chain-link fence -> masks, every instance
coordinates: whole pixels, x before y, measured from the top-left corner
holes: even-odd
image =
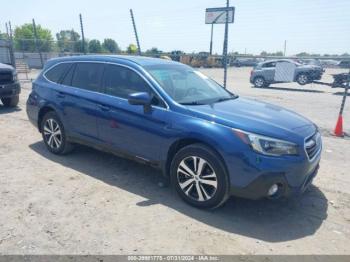
[[[58,40],[53,40],[30,38],[15,38],[11,41],[10,35],[7,39],[0,40],[0,44],[9,52],[12,45],[14,60],[24,63],[30,68],[34,68],[41,69],[47,60],[58,57],[67,56],[71,56],[88,54],[111,55],[137,55],[138,51],[136,45],[130,45],[123,51],[113,39],[107,39],[102,42],[95,40],[88,41],[76,40],[69,40],[74,38],[76,33],[72,30],[71,35],[68,35],[68,39]],[[194,67],[215,68],[221,68],[224,64],[224,60],[222,55],[210,55],[209,52],[190,53],[190,54],[177,50],[170,52],[160,52],[157,48],[153,48],[141,53],[141,55],[145,56],[169,59],[183,63]],[[350,61],[350,57],[329,57],[325,56],[321,57],[286,57],[282,55],[278,56],[274,55],[244,55],[236,53],[229,53],[227,63],[230,66],[253,66],[262,61],[269,59],[274,59],[287,58],[301,60],[318,60],[324,67],[336,67],[341,60],[346,60]],[[11,56],[8,54],[5,63],[14,64],[11,60]],[[5,56],[3,51],[0,50],[0,56]],[[56,38],[65,38],[56,34]],[[80,37],[76,36],[77,40]]]

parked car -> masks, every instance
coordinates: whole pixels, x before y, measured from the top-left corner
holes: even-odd
[[[337,65],[341,68],[350,68],[350,60],[343,60]]]
[[[17,72],[12,66],[5,64],[0,63],[0,98],[2,102],[5,107],[14,107],[18,105],[19,101],[19,95],[21,90],[20,85],[17,78]]]
[[[253,58],[238,58],[234,60],[231,63],[232,66],[240,67],[244,66],[249,67],[254,67],[259,63],[263,61],[263,59]]]
[[[318,59],[304,59],[299,63],[306,65],[311,65],[318,66],[323,68],[321,61]]]
[[[161,170],[165,178],[170,180],[181,197],[188,203],[194,206],[204,208],[214,208],[220,206],[232,195],[254,199],[267,197],[274,198],[302,193],[311,183],[318,170],[322,146],[320,134],[316,125],[305,118],[281,107],[241,97],[230,92],[198,71],[188,66],[177,62],[152,58],[125,56],[82,56],[55,59],[48,62],[41,73],[33,83],[33,87],[27,102],[27,113],[29,119],[38,129],[48,150],[55,154],[67,154],[77,142],[149,164]]]
[[[303,85],[310,83],[315,80],[321,80],[324,70],[321,66],[313,65],[305,65],[292,60],[284,59],[279,60],[271,60],[260,63],[251,71],[250,82],[256,87],[267,87],[271,84],[276,83],[283,83],[283,81],[275,81],[276,67],[277,63],[281,62],[288,63],[295,65],[295,70],[293,74],[292,81],[297,83]]]

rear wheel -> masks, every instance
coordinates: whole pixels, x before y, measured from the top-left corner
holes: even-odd
[[[258,88],[267,87],[268,85],[268,84],[263,77],[256,77],[254,80],[254,86]]]
[[[17,94],[17,96],[2,98],[1,99],[1,100],[5,107],[16,107],[18,105],[19,101],[19,97]]]
[[[41,130],[43,139],[45,144],[49,151],[55,154],[65,154],[71,151],[73,148],[72,144],[67,141],[64,126],[55,112],[52,111],[45,114],[41,123]]]
[[[171,180],[176,190],[182,199],[193,206],[201,208],[217,208],[225,202],[229,196],[229,180],[223,164],[216,152],[201,144],[195,144],[184,147],[176,154],[172,162],[171,169]]]
[[[297,78],[297,83],[301,85],[305,85],[309,83],[309,76],[307,74],[303,73],[302,73],[298,75]]]

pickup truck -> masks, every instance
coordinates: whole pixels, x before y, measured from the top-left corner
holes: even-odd
[[[5,107],[15,107],[18,105],[19,99],[19,95],[21,91],[21,88],[17,77],[17,73],[15,69],[15,68],[9,65],[0,63],[0,97],[1,101]]]

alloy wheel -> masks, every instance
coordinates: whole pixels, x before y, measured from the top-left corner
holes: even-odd
[[[259,87],[263,87],[264,83],[264,80],[261,78],[257,78],[255,81],[255,86]]]
[[[185,194],[185,195],[194,200],[201,202],[210,200],[215,194],[217,190],[218,181],[217,180],[217,176],[214,170],[208,162],[204,159],[200,157],[196,156],[189,156],[182,160],[179,165],[177,169],[177,178],[179,185],[181,189]]]
[[[46,143],[53,149],[57,150],[61,146],[62,142],[62,133],[59,125],[54,119],[50,118],[46,120],[43,131]]]
[[[298,78],[300,84],[306,84],[308,80],[308,77],[305,75],[303,74],[299,76],[299,80]]]

